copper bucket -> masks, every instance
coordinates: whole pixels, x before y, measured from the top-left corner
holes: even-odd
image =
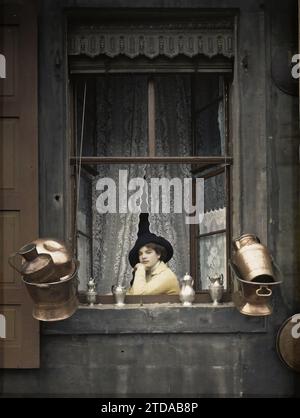
[[[238,282],[239,290],[233,294],[233,301],[235,305],[239,312],[245,315],[254,316],[266,316],[271,315],[273,310],[271,305],[273,290],[273,286],[276,286],[283,282],[280,281],[266,282],[265,283],[252,281],[248,281],[241,279],[239,270],[237,268],[233,263],[229,262]]]
[[[271,315],[273,310],[271,305],[272,287],[281,283],[282,282],[265,283],[253,282],[245,281],[239,278],[237,278],[240,284],[240,291],[233,293],[233,301],[238,310],[243,314],[251,316],[266,316]]]
[[[274,282],[274,274],[272,266],[272,260],[267,248],[261,244],[259,238],[253,234],[244,234],[234,240],[234,247],[236,251],[233,257],[233,261],[239,271],[242,278],[247,281],[254,281],[263,283],[270,282]]]
[[[68,276],[66,276],[57,281],[50,283],[35,283],[25,280],[27,279],[23,275],[22,279],[34,303],[32,316],[35,318],[42,321],[54,321],[66,319],[76,312],[79,302],[77,296],[77,288],[78,282],[77,275],[79,262],[75,262],[76,266],[74,272]]]

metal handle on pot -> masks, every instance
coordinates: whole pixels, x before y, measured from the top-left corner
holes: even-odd
[[[11,267],[19,273],[22,274],[22,273],[16,266],[12,261],[16,255],[20,255],[16,252],[12,254],[11,254],[8,259],[8,262]]]
[[[267,297],[272,295],[272,290],[265,286],[260,286],[259,289],[256,290],[256,295],[260,297],[265,297],[263,296]],[[263,289],[269,290],[268,291],[268,293],[261,293],[259,292],[264,290]]]

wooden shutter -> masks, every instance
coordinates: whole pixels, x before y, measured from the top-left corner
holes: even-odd
[[[39,322],[32,317],[32,303],[18,273],[9,266],[7,261],[8,255],[38,236],[38,154],[37,131],[37,13],[34,1],[20,1],[0,2],[1,25],[0,30],[0,49],[3,77],[3,62],[6,66],[5,78],[0,78],[0,260],[0,368],[34,368],[39,367]]]

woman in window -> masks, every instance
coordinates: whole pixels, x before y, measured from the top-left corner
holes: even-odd
[[[134,270],[134,277],[131,283],[131,287],[127,294],[134,295],[141,295],[178,294],[180,290],[179,284],[176,276],[166,264],[173,257],[173,248],[169,241],[150,232],[149,227],[148,214],[142,213],[140,216],[138,239],[129,254],[129,261]]]

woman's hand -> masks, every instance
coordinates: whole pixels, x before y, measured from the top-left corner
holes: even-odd
[[[137,263],[134,267],[134,271],[136,271],[138,269],[143,269],[145,272],[145,265],[141,263]]]

